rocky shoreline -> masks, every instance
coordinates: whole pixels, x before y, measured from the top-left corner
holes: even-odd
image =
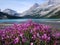
[[[60,29],[60,23],[58,22],[39,22],[39,23],[51,26],[52,27],[58,29]],[[0,29],[2,29],[8,26],[14,25],[11,23],[12,24],[8,23],[0,23]]]

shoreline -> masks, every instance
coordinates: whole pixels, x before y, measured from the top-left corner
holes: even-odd
[[[60,29],[60,21],[58,22],[51,22],[47,21],[49,22],[36,22],[38,23],[47,25],[52,26],[52,28]],[[11,23],[0,23],[0,29],[5,27],[13,25],[13,23],[9,24]],[[19,23],[18,22],[18,24],[19,24]]]

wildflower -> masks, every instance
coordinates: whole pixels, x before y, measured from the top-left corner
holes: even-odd
[[[15,38],[14,43],[15,44],[19,42],[19,38],[17,38],[19,37]]]
[[[45,35],[42,35],[42,39],[46,41],[51,39],[50,38],[50,37],[47,36],[47,34],[43,34]]]
[[[33,42],[36,42],[37,41],[37,44],[41,39],[43,41],[45,40],[45,41],[49,41],[51,37],[50,37],[50,33],[52,32],[50,31],[50,27],[43,24],[35,23],[30,20],[30,21],[27,22],[26,23],[21,23],[21,24],[15,24],[13,26],[10,27],[7,27],[5,30],[0,30],[0,38],[2,41],[3,39],[8,39],[9,38],[11,41],[9,42],[8,40],[6,41],[9,42],[9,43],[12,42],[13,43],[13,45],[15,44],[18,44],[20,40],[21,42],[25,43],[26,41],[33,41],[30,43],[30,45],[33,45]],[[55,36],[57,35],[57,36],[60,36],[60,34],[57,33],[57,34],[54,35]],[[21,39],[19,37],[21,37]],[[6,40],[4,40],[5,42]],[[25,35],[25,34],[27,34]],[[49,32],[50,32],[50,33]],[[29,42],[28,43],[29,43]]]
[[[32,41],[30,44],[31,45],[33,45]]]
[[[53,34],[52,36],[56,38],[60,38],[60,32]]]

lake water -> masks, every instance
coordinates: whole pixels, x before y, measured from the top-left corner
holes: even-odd
[[[42,24],[51,25],[53,27],[60,29],[60,19],[59,19],[30,19],[33,21],[34,22],[41,23]],[[29,19],[6,19],[4,20],[0,20],[0,24],[9,24],[10,25],[14,23],[20,23],[28,21]],[[1,27],[2,27],[2,26],[1,25]]]
[[[0,20],[0,23],[19,23],[24,22],[30,20],[30,19],[3,19],[4,20]],[[59,23],[60,21],[60,19],[32,19],[31,20],[35,22],[51,22],[49,23],[55,22]]]

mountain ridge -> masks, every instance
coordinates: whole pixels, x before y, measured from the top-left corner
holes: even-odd
[[[52,17],[55,18],[56,17],[56,18],[60,18],[60,13],[59,12],[60,12],[60,0],[58,1],[57,0],[54,0],[54,1],[51,0],[48,0],[48,1],[42,4],[35,3],[32,7],[29,8],[29,9],[20,14],[18,13],[17,12],[11,9],[6,9],[3,11],[3,13],[6,13],[12,16],[13,15],[14,16],[22,17],[22,18],[52,18]],[[53,3],[52,2],[53,2]],[[57,16],[57,17],[56,16]],[[59,17],[58,17],[59,16]]]

